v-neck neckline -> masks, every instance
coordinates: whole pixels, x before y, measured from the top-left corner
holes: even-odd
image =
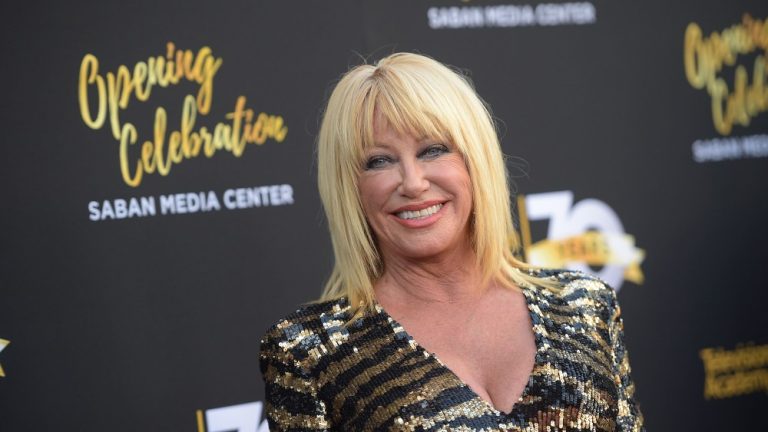
[[[391,330],[397,339],[406,339],[410,347],[415,351],[421,353],[426,357],[435,360],[440,368],[449,374],[459,383],[469,391],[476,400],[480,401],[497,416],[501,416],[512,419],[520,403],[530,394],[533,380],[539,370],[543,365],[543,358],[549,344],[546,343],[546,330],[543,326],[540,311],[533,297],[537,295],[535,286],[519,286],[525,299],[531,321],[536,347],[534,359],[534,364],[521,395],[513,405],[509,414],[495,407],[492,403],[481,396],[449,367],[439,359],[436,354],[426,349],[413,338],[402,325],[398,322],[374,299],[374,305],[377,312],[386,318]]]

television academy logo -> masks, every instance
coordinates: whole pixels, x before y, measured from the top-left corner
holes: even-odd
[[[618,291],[626,279],[639,285],[643,283],[644,277],[640,266],[645,256],[645,251],[636,247],[634,236],[625,233],[624,228],[618,216],[612,208],[602,201],[590,197],[574,204],[574,194],[570,191],[559,191],[518,196],[518,207],[523,250],[526,261],[535,266],[553,268],[565,268],[594,273]],[[531,238],[530,221],[548,221],[547,238],[534,243]],[[589,267],[602,267],[597,272]]]
[[[703,364],[705,373],[704,392],[705,399],[719,399],[730,398],[751,393],[768,392],[768,345],[757,345],[750,342],[745,344],[738,344],[735,349],[725,349],[721,347],[707,348],[700,350],[699,354]]]

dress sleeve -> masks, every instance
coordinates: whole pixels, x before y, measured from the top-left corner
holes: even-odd
[[[643,424],[643,417],[634,396],[635,388],[631,375],[631,370],[627,350],[624,341],[623,321],[621,317],[621,311],[613,290],[609,287],[612,293],[613,312],[609,325],[609,333],[613,351],[615,378],[618,386],[619,397],[618,402],[617,431],[645,431]]]
[[[270,432],[293,431],[329,431],[331,422],[327,419],[326,406],[318,397],[316,381],[297,358],[294,351],[299,348],[289,349],[293,341],[279,337],[279,331],[274,326],[261,341],[260,362],[260,367],[265,384],[266,414]]]

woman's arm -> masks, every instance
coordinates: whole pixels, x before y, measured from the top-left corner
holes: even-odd
[[[327,418],[326,406],[318,397],[315,379],[296,357],[294,351],[299,348],[286,337],[282,337],[280,329],[276,326],[268,331],[261,343],[260,366],[265,385],[266,413],[269,426],[271,432],[290,431],[326,431],[330,429],[330,422]]]
[[[624,341],[623,321],[621,317],[621,309],[613,292],[613,313],[609,325],[609,334],[612,346],[614,362],[614,369],[619,392],[617,424],[617,431],[638,431],[645,430],[643,424],[643,417],[638,405],[634,398],[635,388],[630,372],[631,372],[627,350]],[[612,288],[608,287],[612,292]]]

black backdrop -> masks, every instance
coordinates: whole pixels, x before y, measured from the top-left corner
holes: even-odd
[[[267,326],[299,304],[317,296],[333,262],[316,186],[313,149],[320,109],[336,78],[350,66],[397,51],[419,51],[466,70],[495,113],[520,199],[521,230],[530,238],[527,254],[543,265],[591,268],[619,289],[638,394],[649,430],[735,430],[763,425],[768,385],[768,344],[765,284],[768,207],[768,96],[753,68],[768,57],[768,26],[745,26],[744,13],[760,24],[768,17],[765,1],[527,2],[509,1],[157,2],[18,2],[2,6],[3,149],[0,293],[0,430],[153,430],[260,431],[263,389],[258,369],[258,341]],[[112,135],[109,122],[94,130],[82,118],[78,99],[82,61],[88,53],[98,58],[100,76],[166,54],[168,42],[195,55],[205,46],[222,62],[212,80],[211,112],[198,112],[193,130],[233,124],[228,118],[239,96],[246,97],[246,108],[284,121],[286,136],[248,145],[239,157],[227,149],[179,161],[167,175],[146,172],[138,186],[127,185],[121,174],[120,144]],[[729,28],[750,28],[753,42],[714,72],[734,95],[739,66],[747,71],[751,98],[747,118],[725,135],[714,126],[710,93],[687,80],[684,61],[686,27],[694,22],[706,40],[727,39]],[[201,85],[184,79],[176,85],[154,87],[146,102],[132,96],[119,121],[135,125],[138,141],[124,157],[133,173],[143,141],[153,139],[157,108],[167,111],[167,135],[180,129],[184,96],[197,94]],[[177,212],[162,212],[161,199],[190,192],[216,196],[220,209],[181,212],[195,200],[185,195],[173,198]],[[254,188],[262,200],[274,184],[292,193],[232,210],[239,188]],[[155,213],[130,208],[130,198],[155,202]],[[96,113],[97,85],[86,85],[92,116]],[[698,50],[700,64],[714,57]]]

